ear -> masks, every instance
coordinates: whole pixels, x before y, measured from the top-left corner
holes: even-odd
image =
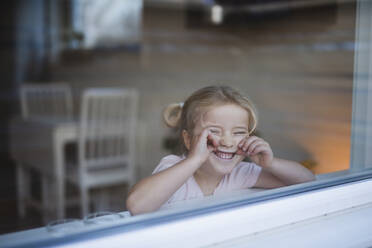
[[[188,149],[186,150],[190,150],[191,144],[191,137],[186,130],[182,130],[182,134],[184,143],[186,148]]]

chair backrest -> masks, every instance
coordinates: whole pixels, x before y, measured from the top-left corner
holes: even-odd
[[[91,88],[85,90],[82,97],[80,126],[79,129],[79,163],[84,169],[101,168],[111,166],[122,166],[124,163],[127,166],[133,166],[135,157],[135,140],[138,99],[138,95],[137,91],[133,89],[113,88]]]
[[[72,119],[73,114],[72,112],[73,110],[71,89],[68,84],[62,83],[37,84],[33,83],[24,83],[20,88],[21,114],[23,119]]]

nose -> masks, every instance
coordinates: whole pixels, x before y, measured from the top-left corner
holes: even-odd
[[[220,138],[220,145],[225,147],[229,148],[233,147],[234,143],[234,141],[232,137],[231,136],[231,135],[226,134],[224,135]]]

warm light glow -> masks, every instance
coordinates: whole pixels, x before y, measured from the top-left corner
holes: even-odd
[[[309,134],[301,136],[292,137],[312,155],[310,159],[316,162],[316,165],[310,168],[315,174],[320,174],[334,172],[349,169],[350,159],[350,140],[350,136],[342,135],[339,136],[336,134],[324,136],[317,136]]]

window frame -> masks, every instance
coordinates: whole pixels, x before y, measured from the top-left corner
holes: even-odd
[[[340,211],[372,203],[372,168],[359,172],[353,172],[341,177],[333,177],[303,184],[259,192],[253,195],[239,195],[215,201],[205,201],[182,208],[140,215],[119,221],[113,225],[99,226],[91,229],[87,228],[76,233],[58,237],[50,235],[31,240],[39,231],[28,231],[29,240],[20,232],[8,235],[8,239],[14,240],[10,247],[101,247],[105,242],[114,248],[116,243],[120,247],[126,246],[131,247],[135,246],[144,247],[150,243],[156,247],[164,245],[164,239],[170,236],[174,239],[181,241],[188,247],[207,245],[261,232],[321,216],[325,216]],[[238,228],[233,233],[229,232],[225,233],[226,227],[231,223]],[[205,230],[210,230],[213,234],[203,239],[200,235]],[[191,234],[195,235],[196,239],[184,238]],[[7,241],[6,234],[0,240]],[[259,223],[255,226],[248,224]],[[242,226],[250,227],[245,230]]]

